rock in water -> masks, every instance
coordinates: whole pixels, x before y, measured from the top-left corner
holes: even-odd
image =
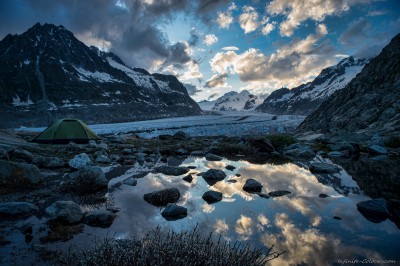
[[[174,203],[178,201],[180,197],[180,193],[178,189],[176,188],[168,188],[166,189],[149,193],[144,195],[144,200],[150,204],[156,206],[165,206],[169,203]]]
[[[384,199],[374,199],[370,200],[364,201],[357,203],[357,208],[358,210],[364,217],[370,221],[375,223],[379,223],[385,220],[391,216],[391,215],[388,209],[386,200]]]
[[[86,224],[93,227],[97,227],[106,228],[110,227],[114,220],[116,216],[112,211],[104,210],[93,210],[93,211],[86,212],[84,216],[84,220],[85,224]]]
[[[289,191],[282,190],[278,190],[278,191],[269,192],[268,195],[270,195],[272,197],[278,197],[290,194],[292,193]]]
[[[161,167],[156,167],[155,170],[156,172],[165,174],[166,175],[170,175],[177,176],[185,174],[190,171],[190,169],[185,167],[181,167],[165,166],[159,166]]]
[[[210,154],[206,154],[205,158],[207,159],[205,160],[212,161],[219,161],[223,160],[223,158],[214,154],[208,153]]]
[[[340,171],[340,168],[337,166],[332,164],[324,163],[311,163],[310,167],[309,168],[312,173],[318,173],[331,174],[336,173]]]
[[[376,155],[383,155],[388,154],[387,149],[383,147],[378,145],[372,145],[367,148],[367,149],[369,153]]]
[[[0,160],[0,183],[2,186],[15,187],[30,187],[33,185],[37,185],[44,180],[41,172],[35,165],[23,163],[12,162],[8,161]]]
[[[5,203],[0,203],[0,218],[6,218],[15,219],[17,218],[29,216],[37,212],[40,209],[35,205],[30,203],[24,202],[9,202]]]
[[[210,191],[205,192],[202,197],[206,202],[210,204],[215,203],[222,200],[223,196],[221,192],[214,191],[210,190]]]
[[[171,203],[169,203],[166,207],[161,213],[163,217],[167,220],[176,220],[181,219],[187,216],[187,210],[185,207],[179,206],[175,204]]]
[[[72,201],[57,201],[47,208],[46,207],[46,212],[50,217],[50,219],[54,220],[58,220],[64,222],[66,222],[70,224],[79,222],[83,218],[83,214],[78,204]]]
[[[123,181],[123,184],[131,186],[136,186],[137,184],[137,179],[132,177],[130,177],[126,179]]]
[[[221,180],[225,179],[226,175],[224,172],[225,171],[214,169],[210,169],[206,171],[208,172],[203,173],[202,176],[203,178],[208,179],[219,181],[223,181]]]
[[[253,179],[247,179],[243,187],[243,190],[250,193],[261,192],[263,186],[257,181]]]
[[[190,174],[186,176],[182,179],[185,181],[189,183],[191,183],[193,179],[192,174],[191,176]]]
[[[89,157],[86,153],[82,153],[78,155],[77,155],[72,159],[69,162],[69,166],[73,169],[80,169],[85,167],[91,164],[91,161]]]

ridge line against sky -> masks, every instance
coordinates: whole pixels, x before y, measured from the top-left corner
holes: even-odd
[[[190,94],[195,100],[214,99],[231,90],[239,92],[244,89],[256,94],[267,94],[278,88],[287,87],[292,88],[315,78],[322,69],[335,64],[345,57],[352,55],[356,57],[369,58],[375,56],[400,30],[400,0],[273,0],[269,1],[183,0],[93,0],[77,1],[55,0],[2,0],[0,4],[0,39],[4,38],[7,33],[20,34],[38,22],[62,25],[74,33],[76,37],[88,45],[94,45],[103,50],[110,51],[121,57],[128,66],[145,68],[150,71],[176,75],[181,82],[185,83]]]

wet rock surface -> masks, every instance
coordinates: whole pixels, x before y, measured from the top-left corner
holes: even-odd
[[[165,174],[166,175],[170,175],[177,176],[185,174],[191,170],[185,167],[164,166],[159,166],[161,167],[156,167],[155,170],[156,172]]]
[[[46,212],[50,219],[52,220],[56,220],[70,224],[76,223],[80,222],[83,216],[83,214],[78,204],[72,201],[57,201],[47,208],[46,207]]]
[[[105,228],[110,227],[114,220],[116,216],[114,212],[106,210],[94,210],[86,213],[84,215],[83,219],[84,223],[90,226],[94,227],[98,227]]]
[[[210,203],[215,203],[222,200],[223,196],[221,192],[215,191],[210,190],[210,191],[205,192],[202,197],[207,203],[212,204]]]
[[[161,215],[167,220],[172,221],[176,220],[181,219],[187,216],[187,208],[171,203],[169,203],[162,212]]]
[[[178,201],[180,197],[180,193],[178,189],[176,188],[168,188],[166,189],[160,190],[145,194],[143,198],[147,202],[152,205],[157,206],[165,206],[169,203],[174,203]]]
[[[0,203],[0,218],[16,219],[29,216],[39,211],[39,208],[35,205],[30,203],[24,202],[9,202],[5,203]]]
[[[261,192],[263,185],[262,187],[261,183],[254,179],[247,179],[243,187],[243,190],[250,193]]]

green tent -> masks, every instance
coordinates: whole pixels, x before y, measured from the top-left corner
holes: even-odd
[[[75,119],[61,119],[54,121],[41,133],[32,140],[33,142],[42,143],[67,143],[71,141],[78,143],[86,143],[90,140],[96,140],[100,139],[85,123],[79,120]]]

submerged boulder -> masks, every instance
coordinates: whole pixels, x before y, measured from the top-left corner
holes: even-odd
[[[83,216],[83,214],[78,204],[72,201],[57,201],[47,208],[46,207],[46,212],[49,216],[51,220],[56,220],[68,223],[70,224],[80,222]]]
[[[6,218],[15,219],[23,217],[29,216],[35,213],[39,210],[37,206],[33,204],[25,202],[8,202],[4,203],[0,203],[0,218]]]
[[[180,197],[180,193],[178,189],[176,188],[169,188],[158,191],[156,191],[149,193],[148,193],[143,196],[145,201],[152,205],[157,206],[165,206],[169,203],[174,203],[178,201]]]
[[[357,203],[357,208],[358,210],[364,217],[370,221],[375,223],[379,223],[385,220],[391,216],[390,212],[389,212],[387,203],[385,199],[379,198],[381,199],[376,199],[368,200]]]
[[[317,173],[332,174],[336,173],[340,171],[340,168],[337,166],[332,164],[326,163],[311,163],[309,170],[313,173]]]
[[[84,219],[84,223],[90,226],[94,227],[98,227],[105,228],[110,227],[114,220],[116,216],[114,212],[107,210],[94,210],[86,213],[85,212]]]
[[[179,206],[175,204],[171,203],[170,202],[162,212],[161,215],[167,220],[176,220],[181,219],[187,216],[187,208],[183,207],[184,206]]]
[[[222,200],[223,196],[221,192],[214,191],[210,190],[210,191],[205,192],[202,197],[208,204],[209,202],[209,204],[218,202]]]
[[[207,161],[219,161],[223,160],[223,158],[219,156],[214,154],[208,153],[205,157]]]
[[[210,169],[206,171],[208,172],[203,173],[202,176],[203,178],[212,180],[221,181],[224,179],[225,179],[226,175],[224,172],[224,171],[216,169]]]

